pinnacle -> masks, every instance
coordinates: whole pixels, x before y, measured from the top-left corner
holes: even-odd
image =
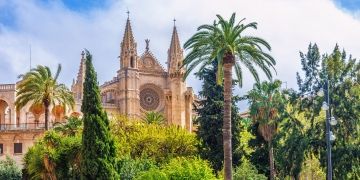
[[[171,54],[173,55],[181,51],[181,48],[179,39],[177,31],[176,26],[174,25],[171,41],[169,52],[171,56]]]
[[[130,21],[130,20],[128,17],[126,24],[124,35],[122,43],[123,48],[128,49],[129,49],[133,48],[134,44],[134,39],[131,26]]]

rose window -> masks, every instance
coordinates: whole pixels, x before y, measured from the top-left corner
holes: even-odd
[[[159,98],[160,98],[157,92],[154,90],[150,88],[146,88],[146,89],[141,90],[140,95],[140,104],[143,109],[149,111],[155,110],[159,105]]]

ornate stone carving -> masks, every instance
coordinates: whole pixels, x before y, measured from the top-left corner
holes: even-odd
[[[140,104],[143,109],[148,111],[152,111],[157,109],[160,103],[160,97],[159,95],[154,89],[150,88],[146,88],[140,91]]]

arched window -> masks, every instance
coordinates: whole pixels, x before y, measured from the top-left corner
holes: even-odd
[[[134,68],[135,66],[135,61],[133,56],[131,56],[130,63],[131,67]]]

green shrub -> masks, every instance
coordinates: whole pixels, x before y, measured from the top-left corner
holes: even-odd
[[[21,171],[17,166],[14,160],[10,158],[7,156],[5,160],[0,160],[0,179],[3,180],[20,180],[22,176],[22,172]]]
[[[55,130],[47,131],[42,138],[39,139],[27,152],[24,157],[24,167],[30,179],[49,179],[53,178],[62,179],[76,179],[80,178],[80,161],[81,139],[81,132],[76,129],[81,127],[80,126],[74,127],[69,131],[68,125],[61,125]]]
[[[150,124],[144,123],[140,120],[133,119],[133,120],[127,118],[123,116],[120,116],[112,121],[111,129],[117,143],[118,156],[123,157],[129,155],[134,159],[146,157],[155,161],[159,164],[166,163],[172,158],[176,157],[193,156],[197,154],[197,148],[198,142],[196,135],[176,126],[170,126],[155,124]]]
[[[153,169],[149,169],[151,170],[141,173],[137,178],[136,176],[136,180],[168,180],[167,175],[159,169],[155,169],[155,168]]]
[[[170,160],[170,162],[164,165],[159,169],[152,169],[146,172],[140,174],[140,175],[137,179],[145,180],[146,179],[161,179],[168,180],[166,179],[173,180],[209,180],[216,179],[208,162],[199,158],[193,158],[177,157],[179,158],[174,158]]]
[[[251,164],[248,160],[241,160],[243,161],[241,165],[235,169],[234,177],[233,175],[234,180],[267,180],[267,178],[265,175],[261,174],[258,173],[258,171],[255,166]]]
[[[135,178],[138,174],[142,172],[147,171],[152,168],[156,168],[155,162],[152,161],[148,159],[131,159],[130,157],[126,157],[121,159],[117,162],[118,172],[120,176],[121,180],[131,180]]]

